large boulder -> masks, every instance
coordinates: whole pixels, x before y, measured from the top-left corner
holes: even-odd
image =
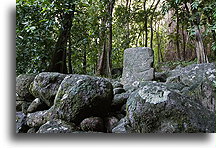
[[[35,98],[39,98],[43,101],[50,107],[53,105],[55,96],[62,81],[65,77],[67,75],[63,74],[50,72],[45,72],[38,74],[35,78],[32,84],[31,88],[31,92],[34,96]]]
[[[135,48],[129,48],[124,51],[124,59],[123,66],[122,83],[125,84],[130,84],[136,81],[146,81],[153,80],[154,76],[153,59],[153,51],[151,48],[145,47],[139,47]]]
[[[132,93],[127,102],[127,116],[126,114],[128,120],[131,125],[133,132],[146,133],[173,133],[188,132],[186,133],[195,132],[215,132],[215,122],[214,113],[210,111],[203,106],[200,101],[181,95],[167,87],[166,84],[153,82],[146,82],[141,88]]]
[[[40,127],[38,131],[36,132],[39,133],[71,133],[75,131],[76,131],[76,126],[72,123],[68,123],[62,120],[51,120],[53,121],[48,121]]]
[[[213,83],[215,80],[215,76],[216,72],[214,63],[204,63],[202,64],[193,64],[183,68],[178,68],[173,70],[168,73],[167,74],[167,78],[168,77],[166,81],[167,84],[180,84],[184,86],[182,90],[180,90],[181,95],[185,95],[202,102],[203,105],[208,109],[213,112],[215,111],[215,86],[214,88]]]
[[[35,99],[33,95],[31,94],[29,90],[30,86],[33,81],[35,77],[35,75],[33,74],[21,74],[23,75],[19,75],[16,79],[16,101],[25,101],[30,102],[34,100]]]
[[[66,121],[71,122],[78,124],[84,119],[89,117],[92,116],[97,116],[101,117],[106,116],[110,109],[111,104],[113,97],[113,88],[111,83],[105,79],[103,78],[84,75],[68,75],[62,82],[57,93],[54,104],[53,108],[53,114],[58,118]]]

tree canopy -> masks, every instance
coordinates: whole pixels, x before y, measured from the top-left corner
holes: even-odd
[[[151,47],[154,51],[155,56],[154,65],[156,66],[162,62],[173,61],[178,61],[182,62],[193,61],[200,63],[207,62],[215,60],[216,46],[216,4],[215,0],[123,0],[73,0],[69,1],[63,0],[16,0],[16,61],[17,65],[16,70],[17,75],[24,73],[38,73],[44,71],[52,71],[64,73],[72,73],[96,75],[111,77],[111,71],[116,68],[122,68],[123,54],[126,48],[141,46],[146,47]]]

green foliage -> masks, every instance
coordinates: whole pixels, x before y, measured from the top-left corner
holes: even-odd
[[[17,64],[16,71],[17,75],[24,73],[36,73],[46,71],[51,62],[51,58],[53,53],[58,36],[62,28],[62,16],[66,13],[74,12],[74,17],[72,22],[72,26],[70,34],[70,42],[67,46],[67,53],[71,50],[72,67],[75,73],[83,74],[84,73],[94,75],[96,70],[99,56],[102,49],[101,40],[107,38],[101,35],[104,30],[107,37],[108,32],[108,25],[101,23],[110,15],[106,12],[108,0],[74,0],[70,1],[62,0],[16,0],[16,54],[17,54],[16,59]],[[153,48],[155,56],[154,61],[155,66],[159,65],[158,51],[161,50],[162,57],[165,55],[167,44],[171,41],[175,42],[177,40],[176,35],[176,30],[174,30],[174,34],[168,34],[167,32],[169,24],[166,24],[166,14],[170,12],[170,10],[178,10],[180,19],[180,26],[184,27],[190,35],[190,40],[195,40],[195,33],[194,26],[191,26],[190,22],[196,20],[196,16],[199,15],[201,19],[199,25],[204,30],[202,36],[206,44],[211,43],[212,50],[216,51],[216,41],[212,40],[213,33],[216,29],[216,2],[209,0],[206,1],[202,0],[200,1],[196,0],[192,1],[191,6],[193,13],[190,18],[185,9],[183,0],[168,0],[162,1],[153,15],[153,8],[156,2],[152,0],[147,0],[146,5],[146,9],[143,8],[143,1],[132,1],[126,5],[126,0],[116,0],[113,13],[112,24],[113,39],[112,42],[112,68],[119,68],[123,66],[123,54],[125,49],[127,48],[145,45],[145,32],[148,31],[148,46],[150,46],[151,30],[153,28]],[[193,50],[194,46],[187,43],[186,46]],[[75,10],[71,10],[71,5],[76,4]],[[172,20],[176,22],[176,14],[173,15]],[[145,28],[145,19],[147,16],[147,28]],[[84,65],[86,61],[86,72],[84,67]],[[150,22],[154,22],[152,28]],[[181,42],[181,48],[183,43]],[[182,40],[180,35],[180,40]]]

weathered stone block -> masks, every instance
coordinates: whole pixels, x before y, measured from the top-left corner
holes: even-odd
[[[124,58],[122,79],[122,83],[125,84],[131,84],[135,81],[148,81],[153,80],[154,76],[154,68],[152,68],[153,64],[153,51],[151,48],[145,47],[139,47],[135,48],[129,48],[124,51]]]

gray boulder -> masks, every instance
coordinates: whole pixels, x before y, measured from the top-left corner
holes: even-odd
[[[58,119],[62,119],[68,122],[72,122],[76,124],[78,124],[84,119],[91,116],[97,116],[102,117],[106,115],[109,111],[113,97],[113,89],[112,84],[108,81],[104,79],[99,77],[95,77],[84,75],[68,75],[62,82],[57,93],[54,104],[54,108],[53,113]]]
[[[35,99],[33,95],[31,94],[29,90],[30,86],[33,81],[35,77],[35,75],[33,74],[21,74],[23,75],[19,75],[16,79],[16,97],[17,95],[16,100],[19,101],[25,101],[30,102],[34,100]]]
[[[125,93],[120,94],[116,94],[114,97],[111,105],[113,110],[119,110],[120,111],[122,106],[125,104],[126,104],[128,97],[129,99],[130,93],[125,92]]]
[[[131,129],[129,121],[127,118],[122,118],[117,124],[113,129],[112,127],[112,133],[131,133]]]
[[[49,121],[42,125],[37,132],[38,133],[71,133],[75,131],[76,131],[76,127],[75,124],[71,123],[68,123],[62,120],[51,120],[53,121]]]
[[[24,101],[16,101],[16,111],[18,112],[22,112],[26,114],[27,114],[27,110],[28,108],[31,103],[32,102]]]
[[[153,82],[146,82],[146,86],[144,83],[143,87],[134,92],[129,98],[127,102],[127,114],[126,116],[129,121],[132,128],[132,132],[145,133],[179,133],[184,132],[188,133],[193,132],[214,132],[215,128],[215,124],[214,113],[206,109],[201,103],[201,102],[179,94],[167,88],[166,84]]]
[[[37,132],[38,130],[38,128],[34,127],[35,128],[30,128],[27,132],[27,133],[32,134]]]
[[[67,75],[63,74],[50,72],[45,72],[38,74],[35,78],[32,84],[31,88],[31,92],[34,96],[36,98],[40,98],[42,100],[50,107],[53,105],[55,96],[62,81],[65,77]]]
[[[106,131],[106,132],[111,133],[113,128],[117,125],[118,121],[119,121],[116,117],[112,116],[113,117],[106,117],[104,120]]]
[[[123,71],[122,78],[122,82],[125,86],[125,84],[130,84],[136,81],[148,81],[153,80],[154,76],[153,59],[153,51],[151,48],[145,47],[138,47],[136,48],[129,48],[124,51]]]
[[[26,119],[26,115],[24,113],[20,112],[16,112],[16,133],[26,133],[28,131],[29,127],[27,126]]]
[[[119,81],[116,81],[112,82],[113,89],[114,88],[123,88],[123,83],[122,85]]]
[[[39,127],[44,124],[52,118],[52,113],[51,108],[50,110],[40,111],[32,113],[28,113],[27,116],[27,120],[26,118],[27,124],[30,128],[31,127]]]
[[[27,110],[28,113],[32,113],[33,112],[47,110],[48,108],[48,106],[38,98],[36,98],[36,99],[32,101],[32,102],[29,106]]]
[[[119,94],[126,92],[123,88],[114,88],[113,91],[114,95]]]
[[[103,119],[99,117],[89,117],[91,118],[87,118],[83,120],[80,124],[81,129],[84,131],[90,131],[99,132],[103,132],[105,131]]]
[[[215,111],[215,88],[213,85],[214,79],[215,81],[215,76],[216,72],[214,63],[204,63],[202,64],[195,64],[182,68],[178,68],[173,70],[168,73],[168,77],[166,83],[169,84],[180,84],[184,87],[178,92],[184,95],[189,96],[189,97],[202,102],[203,105],[209,110],[213,112]]]

